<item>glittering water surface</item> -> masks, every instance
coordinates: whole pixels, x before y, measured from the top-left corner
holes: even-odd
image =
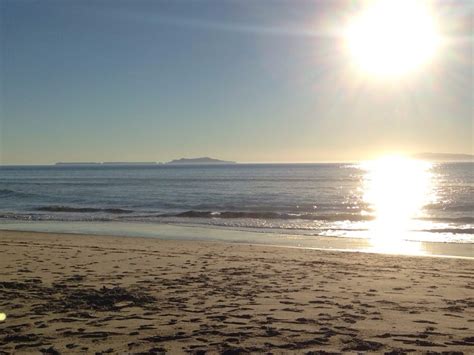
[[[375,247],[396,249],[403,240],[463,243],[474,243],[474,163],[431,164],[426,162],[394,158],[356,164],[306,164],[199,166],[106,166],[84,167],[61,166],[25,167],[0,167],[0,223],[5,224],[22,221],[66,221],[123,222],[132,224],[136,222],[202,225],[289,235],[368,238]]]

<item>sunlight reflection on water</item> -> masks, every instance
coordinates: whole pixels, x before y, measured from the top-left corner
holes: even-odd
[[[374,250],[393,253],[414,254],[422,254],[421,243],[408,243],[404,242],[410,232],[416,229],[416,218],[423,216],[422,208],[429,203],[433,203],[436,199],[432,169],[432,165],[428,162],[397,157],[388,157],[381,159],[362,163],[360,167],[366,172],[364,178],[362,187],[364,201],[370,205],[374,212],[375,218],[369,225],[369,234]]]

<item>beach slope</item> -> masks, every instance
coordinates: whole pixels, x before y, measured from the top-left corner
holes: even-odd
[[[438,353],[449,351],[474,352],[474,261],[465,259],[393,256],[362,253],[347,253],[197,241],[168,241],[153,239],[0,231],[0,311],[8,316],[0,325],[0,353],[39,351],[52,353],[91,352],[138,353],[142,352],[211,353],[234,351],[229,353],[261,352],[284,353],[323,350],[329,352],[350,352],[431,351]]]

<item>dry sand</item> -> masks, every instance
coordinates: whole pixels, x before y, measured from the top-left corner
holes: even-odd
[[[474,261],[444,258],[388,256],[372,254],[331,252],[212,242],[167,241],[141,238],[107,237],[0,231],[0,312],[7,313],[7,319],[0,323],[0,353],[68,353],[81,352],[138,353],[142,352],[197,353],[223,353],[233,354],[249,352],[291,353],[360,352],[373,351],[377,353],[411,351],[440,353],[450,351],[474,353]]]

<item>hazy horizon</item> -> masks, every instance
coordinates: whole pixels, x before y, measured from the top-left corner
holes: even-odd
[[[430,151],[473,155],[473,61],[472,6],[469,1],[427,1],[438,26],[441,40],[433,59],[408,74],[391,77],[374,77],[358,69],[344,46],[343,32],[347,22],[363,9],[363,2],[357,5],[340,0],[301,1],[296,4],[290,1],[230,2],[205,1],[201,2],[105,1],[64,2],[55,0],[35,1],[0,0],[1,59],[0,164],[49,164],[61,161],[169,161],[176,158],[206,156],[242,162],[308,162],[365,160],[388,154],[413,154]]]
[[[447,158],[435,157],[435,161],[446,162],[457,162],[469,162],[474,159],[474,155],[465,153],[440,153],[425,152],[408,155],[404,154],[382,154],[378,156],[348,160],[325,160],[303,161],[283,161],[279,160],[269,161],[245,161],[229,160],[229,162],[240,164],[318,164],[335,163],[333,164],[344,163],[358,163],[379,158],[394,157],[416,158],[419,155],[437,155],[442,156],[447,155],[460,156],[464,156],[463,159],[454,157]],[[156,160],[146,161],[125,161],[121,160],[111,161],[60,161],[37,164],[26,163],[18,164],[7,164],[0,162],[0,166],[53,166],[57,164],[91,164],[104,165],[104,166],[117,164],[118,165],[123,164],[125,165],[130,164],[130,166],[143,164],[144,165],[151,164],[162,165],[166,165],[173,160],[177,160],[182,158],[187,159],[211,158],[219,160],[224,160],[214,157],[175,157],[177,158],[166,161],[160,161]]]

